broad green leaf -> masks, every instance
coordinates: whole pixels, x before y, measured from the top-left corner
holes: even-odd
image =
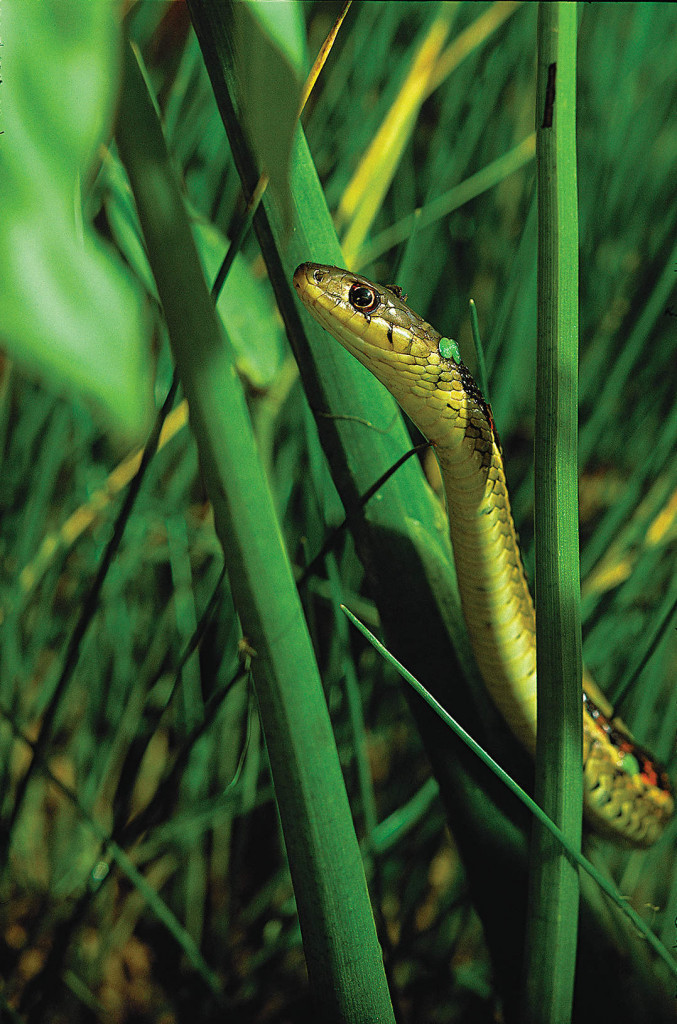
[[[93,3],[83,0],[65,4],[57,0],[29,3],[11,0],[3,5],[3,134],[0,143],[0,261],[3,271],[0,281],[0,342],[20,366],[52,388],[78,394],[93,403],[108,424],[129,436],[140,435],[150,410],[148,331],[141,293],[122,264],[83,219],[83,204],[99,146],[110,134],[120,77],[120,6],[116,3]]]
[[[283,361],[285,349],[283,331],[274,315],[274,302],[271,289],[255,277],[252,269],[238,253],[218,299],[217,310],[235,353],[238,372],[256,389],[265,390],[271,385]],[[132,269],[151,295],[159,300],[128,178],[120,161],[109,152],[104,165],[104,201],[107,215],[115,241]],[[202,219],[188,203],[188,211],[195,240],[208,286],[213,284],[229,243],[217,228]]]

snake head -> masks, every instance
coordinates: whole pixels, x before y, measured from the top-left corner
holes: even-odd
[[[400,289],[378,285],[359,275],[335,267],[305,262],[296,269],[293,280],[299,297],[319,323],[384,384],[426,437],[435,444],[471,432],[473,444],[482,433],[489,438],[495,434],[489,410],[469,371],[461,361],[457,343],[442,335],[406,305]],[[462,427],[460,435],[448,433],[450,420]],[[490,443],[485,440],[480,446],[484,462],[490,450]]]
[[[441,334],[408,307],[399,288],[375,284],[359,275],[335,267],[306,262],[297,268],[293,279],[298,295],[314,316],[345,348],[361,362],[399,398],[401,392],[410,387],[419,370],[411,372],[414,367],[437,366],[446,361],[440,354]]]

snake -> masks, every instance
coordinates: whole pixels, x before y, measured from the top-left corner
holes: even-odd
[[[456,342],[443,336],[407,305],[400,287],[378,285],[361,276],[333,266],[303,262],[292,277],[297,294],[313,318],[384,385],[434,449],[442,475],[461,604],[473,652],[488,692],[515,738],[534,756],[536,744],[536,619],[510,505],[502,451],[490,407],[462,359]],[[661,836],[675,809],[672,788],[665,769],[636,740],[583,667],[582,717],[583,721],[582,763],[585,818],[593,831],[638,849],[650,846]]]

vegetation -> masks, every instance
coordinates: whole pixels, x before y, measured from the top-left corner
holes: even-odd
[[[477,306],[489,395],[501,440],[528,574],[533,582],[537,223],[535,122],[538,5],[513,3],[353,3],[295,130],[305,77],[342,5],[138,1],[125,15],[117,4],[20,4],[3,6],[2,131],[2,533],[0,543],[1,999],[6,1018],[24,1021],[323,1020],[421,1022],[519,1020],[525,976],[543,967],[573,992],[573,1020],[666,1021],[674,1017],[675,826],[648,852],[628,852],[584,831],[583,852],[656,936],[653,947],[583,871],[578,951],[541,965],[527,889],[530,814],[429,710],[352,626],[339,607],[349,607],[528,791],[534,774],[483,693],[463,629],[432,455],[419,450],[363,502],[362,497],[420,438],[403,422],[388,395],[299,309],[290,276],[302,260],[340,263],[404,288],[411,306],[459,343],[464,360],[475,368],[469,299]],[[677,324],[675,222],[676,94],[671,47],[677,13],[670,4],[579,5],[577,84],[579,267],[579,467],[583,648],[585,663],[640,740],[670,767],[677,725],[674,554],[677,535],[674,376]]]

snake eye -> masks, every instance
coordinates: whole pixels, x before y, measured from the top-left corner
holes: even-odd
[[[364,284],[354,284],[351,288],[349,294],[348,299],[353,308],[366,315],[372,313],[379,305],[381,300],[378,292],[373,288]]]

